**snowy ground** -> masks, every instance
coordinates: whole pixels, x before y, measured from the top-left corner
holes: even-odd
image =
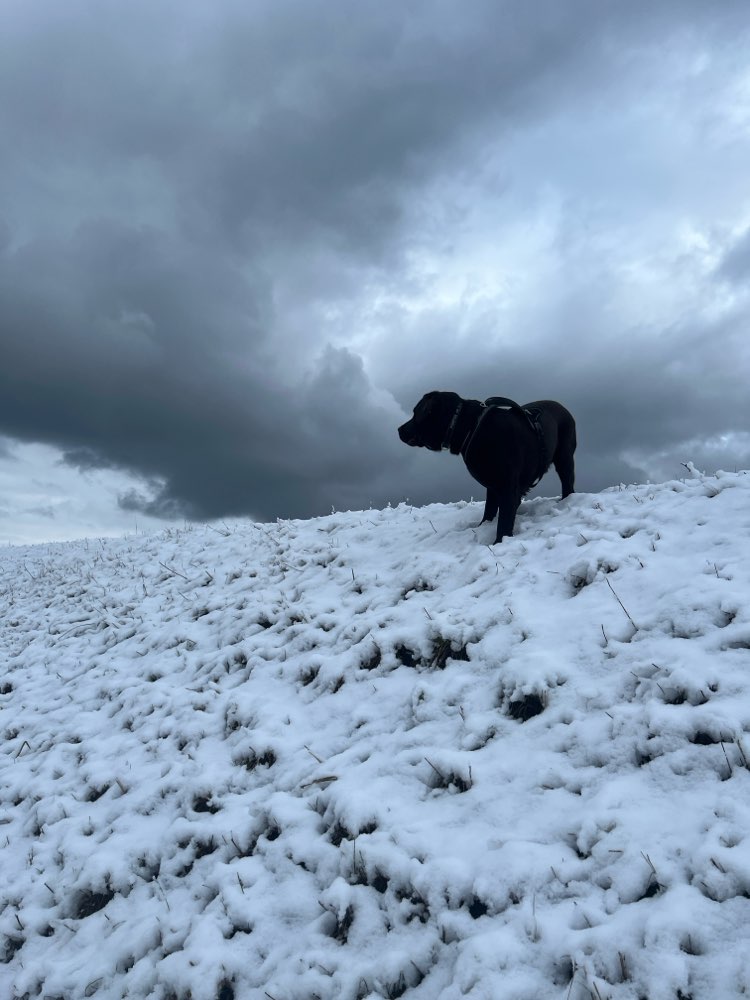
[[[523,504],[514,538],[490,549],[494,526],[477,528],[481,504],[388,509],[267,525],[243,522],[129,538],[4,549],[0,553],[0,747],[0,997],[154,997],[166,1000],[353,1000],[359,998],[510,1000],[720,1000],[750,995],[750,475],[741,473]]]

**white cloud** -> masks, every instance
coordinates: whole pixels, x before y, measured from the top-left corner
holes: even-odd
[[[45,541],[61,541],[90,536],[113,536],[165,527],[166,521],[121,509],[118,505],[118,497],[141,482],[116,470],[94,470],[82,472],[63,463],[60,450],[41,444],[9,443],[0,453],[0,544],[30,544]]]

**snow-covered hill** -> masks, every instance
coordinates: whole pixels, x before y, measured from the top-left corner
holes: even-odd
[[[482,505],[464,504],[338,514],[316,520],[188,528],[155,536],[4,549],[0,554],[0,769],[0,997],[291,1000],[375,998],[506,1000],[725,1000],[750,994],[750,474],[722,475],[523,504],[514,538],[490,549],[494,527],[476,528]]]

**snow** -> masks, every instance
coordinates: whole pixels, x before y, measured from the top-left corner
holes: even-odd
[[[1,550],[0,701],[0,995],[16,998],[155,997],[169,1000],[296,1000],[406,997],[410,1000],[678,1000],[749,995],[747,925],[750,913],[750,474],[725,472],[708,478],[693,471],[689,480],[523,503],[513,538],[493,547],[494,526],[479,526],[481,503],[399,507],[266,525],[241,521],[132,537]]]

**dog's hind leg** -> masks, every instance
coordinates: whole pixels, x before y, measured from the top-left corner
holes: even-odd
[[[518,506],[513,504],[507,505],[503,503],[499,507],[497,531],[494,545],[501,542],[504,537],[510,537],[513,535],[515,519]]]
[[[497,495],[493,490],[487,489],[487,494],[483,516],[480,524],[493,521],[498,512],[499,504]]]
[[[561,482],[562,490],[562,499],[574,492],[574,480],[575,476],[574,459],[574,454],[576,447],[576,429],[572,417],[561,427],[553,459],[553,463]]]
[[[572,451],[564,451],[558,447],[553,463],[561,482],[562,492],[562,499],[574,492],[574,479],[575,475],[574,464],[574,457]]]

